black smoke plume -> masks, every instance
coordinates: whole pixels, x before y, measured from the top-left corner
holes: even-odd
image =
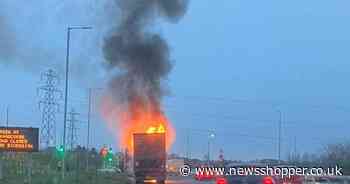
[[[110,91],[115,99],[120,103],[124,104],[130,107],[134,103],[147,107],[151,107],[158,111],[161,98],[165,92],[163,84],[172,68],[172,62],[170,58],[170,53],[168,45],[165,39],[159,34],[152,32],[152,27],[160,17],[161,18],[175,24],[186,12],[188,0],[120,0],[116,1],[119,8],[121,17],[114,32],[110,36],[106,38],[103,50],[109,67],[117,71],[110,83]]]

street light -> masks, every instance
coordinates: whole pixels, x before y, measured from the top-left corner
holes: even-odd
[[[215,138],[215,134],[213,133],[214,132],[210,133],[209,137],[211,138]]]
[[[69,30],[78,29],[92,29],[92,26],[70,26],[69,25],[68,30],[71,29]]]
[[[279,114],[278,130],[278,162],[281,163],[281,135],[282,131],[281,133],[282,129],[282,114],[281,110],[277,110],[277,111]]]
[[[69,26],[67,29],[67,40],[66,45],[67,43],[66,58],[66,63],[65,82],[65,92],[64,111],[64,124],[63,147],[65,150],[66,146],[66,129],[67,111],[68,91],[69,66],[69,62],[70,46],[70,34],[72,30],[76,30],[80,29],[81,30],[85,30],[92,29],[92,27],[88,26]],[[65,158],[63,158],[63,162],[62,167],[63,165],[62,174],[62,178],[64,178],[65,164]]]
[[[91,112],[92,96],[93,90],[102,90],[102,88],[89,88],[88,107],[89,105],[88,110],[88,120],[87,124],[88,122],[87,133],[87,148],[88,154],[86,162],[86,169],[88,172],[89,166],[89,153],[90,137],[90,132]]]
[[[211,139],[214,139],[215,137],[215,133],[214,132],[209,130],[208,145],[208,154],[207,152],[208,156],[208,167],[210,164],[210,143]]]
[[[190,145],[190,131],[196,132],[205,133],[208,137],[208,143],[207,158],[208,160],[207,161],[209,166],[210,160],[210,146],[211,148],[210,142],[212,138],[213,140],[216,136],[215,132],[212,130],[193,129],[189,129],[188,131],[187,140],[187,151],[186,156],[188,160],[190,156],[189,143]]]

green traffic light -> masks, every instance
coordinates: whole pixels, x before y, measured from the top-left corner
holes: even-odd
[[[63,159],[65,155],[65,150],[62,144],[60,147],[56,148],[56,154],[59,159]]]
[[[60,152],[64,152],[64,147],[62,146],[60,146],[58,150]]]
[[[112,162],[113,160],[113,151],[111,147],[106,154],[105,156],[105,160],[109,162]]]

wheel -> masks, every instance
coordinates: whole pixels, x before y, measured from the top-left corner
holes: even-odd
[[[160,180],[156,183],[161,184],[165,184],[165,180]]]

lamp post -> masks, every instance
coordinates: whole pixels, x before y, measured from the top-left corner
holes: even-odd
[[[215,137],[215,136],[214,132],[210,131],[209,133],[208,142],[208,154],[207,152],[208,156],[208,167],[210,164],[210,150],[211,146],[210,143],[211,139],[214,139]]]
[[[6,127],[8,130],[9,126],[9,104],[6,109]]]
[[[63,143],[63,147],[66,151],[66,129],[67,111],[68,93],[69,69],[69,64],[70,46],[70,35],[72,30],[85,30],[92,29],[92,27],[88,26],[71,26],[67,28],[67,36],[66,45],[66,62],[65,81],[65,90],[64,109],[64,124]],[[65,174],[65,158],[63,158],[62,169],[62,177],[64,180]]]
[[[89,166],[89,154],[90,138],[90,126],[91,118],[92,100],[92,96],[93,90],[102,90],[102,88],[89,88],[88,107],[89,105],[88,110],[88,118],[87,125],[88,123],[87,132],[87,147],[86,145],[88,153],[86,162],[86,169],[88,172]]]
[[[190,145],[189,147],[190,141],[190,131],[196,132],[199,133],[204,133],[208,136],[207,151],[207,161],[209,166],[210,162],[211,143],[210,141],[215,138],[216,135],[214,131],[212,130],[204,130],[194,129],[190,129],[189,128],[186,142],[187,146],[187,151],[186,155],[188,158],[189,159],[190,152],[189,149]]]
[[[278,162],[281,163],[281,142],[282,126],[282,114],[281,110],[277,110],[277,111],[279,114],[278,129]]]

